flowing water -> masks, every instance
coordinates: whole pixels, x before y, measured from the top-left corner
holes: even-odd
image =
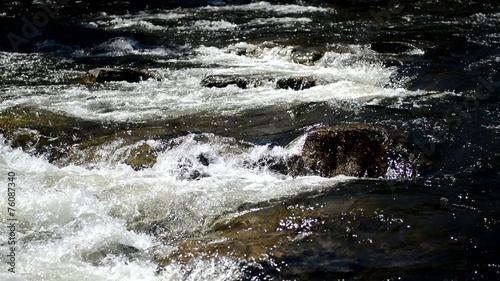
[[[0,4],[0,150],[1,191],[0,280],[355,280],[494,280],[500,276],[500,190],[500,122],[498,90],[500,83],[500,6],[497,1],[448,0],[444,1],[342,1],[137,1],[94,4],[71,1],[13,2]],[[346,177],[292,176],[255,163],[266,157],[281,157],[294,153],[287,143],[312,128],[349,124],[380,126],[403,137],[422,162],[412,174],[398,171],[378,179]],[[96,84],[74,83],[87,71],[96,67],[145,68],[157,78],[137,83],[115,82]],[[16,274],[9,273],[8,188],[9,172],[15,173]],[[57,14],[41,24],[36,33],[12,45],[7,34],[23,34],[23,15],[32,20],[34,14],[57,4]],[[210,74],[266,78],[252,86],[203,87],[200,82]],[[300,90],[276,87],[274,80],[285,77],[313,77],[316,86]],[[236,233],[224,222],[249,216],[246,227]],[[225,245],[251,253],[244,257],[220,250]],[[147,151],[133,163],[130,156],[145,147]],[[220,248],[218,254],[209,253],[212,246]],[[321,55],[300,61],[312,53]],[[295,232],[283,236],[283,228]],[[294,225],[300,216],[302,226]]]

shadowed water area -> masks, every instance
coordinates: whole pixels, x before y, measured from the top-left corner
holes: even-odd
[[[6,187],[7,172],[16,173],[17,260],[16,275],[22,280],[458,280],[496,280],[500,275],[500,178],[500,95],[500,2],[491,0],[404,1],[362,0],[317,1],[110,1],[105,3],[62,1],[0,2],[0,166]],[[5,266],[9,246],[7,234],[0,236],[0,260]],[[2,229],[9,225],[7,208],[0,208]],[[0,279],[14,276],[3,266]]]

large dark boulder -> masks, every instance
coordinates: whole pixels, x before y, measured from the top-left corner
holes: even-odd
[[[333,177],[339,175],[343,175],[359,177],[396,179],[415,177],[422,163],[421,155],[410,152],[409,145],[406,138],[396,133],[389,132],[385,128],[374,125],[343,125],[332,127],[314,129],[291,141],[286,147],[289,153],[285,158],[275,157],[264,158],[253,165],[256,167],[263,166],[280,173],[296,176],[302,176],[315,175],[325,177]]]
[[[386,132],[382,129],[374,126],[360,125],[348,126],[324,128],[313,130],[293,141],[289,144],[289,148],[295,147],[299,149],[300,154],[291,156],[288,160],[288,164],[293,175],[317,175],[325,177],[332,177],[338,175],[344,175],[362,177],[376,177],[383,176],[387,168],[387,164],[388,138]]]
[[[371,178],[402,179],[407,179],[418,175],[421,166],[428,165],[420,153],[412,150],[407,138],[395,132],[390,132],[381,126],[371,125],[343,125],[333,127],[313,129],[291,141],[286,147],[288,154],[284,156],[270,155],[264,156],[257,161],[246,163],[247,167],[253,169],[268,169],[283,174],[294,176],[309,176],[313,175],[325,177],[331,177],[342,175]]]

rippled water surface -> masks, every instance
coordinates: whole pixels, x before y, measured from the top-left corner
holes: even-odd
[[[71,1],[61,6],[54,1],[6,2],[0,3],[0,147],[1,188],[7,189],[9,171],[16,173],[16,275],[7,271],[9,247],[7,193],[2,192],[0,244],[1,280],[405,280],[496,280],[500,275],[500,193],[498,189],[500,164],[500,123],[498,89],[500,85],[500,7],[497,1],[442,0],[438,1],[114,1],[99,4]],[[385,131],[404,142],[405,149],[418,163],[410,170],[395,160],[385,175],[374,178],[339,175],[330,178],[280,172],[269,159],[288,159],[297,153],[297,142],[289,142],[309,131],[328,127],[361,126]],[[101,67],[144,69],[154,77],[134,84],[123,81],[89,84],[80,81],[87,71]],[[27,21],[49,8],[55,12],[30,36],[23,35]],[[247,79],[244,87],[236,83],[221,87],[206,87],[202,81],[211,76]],[[307,87],[280,86],[280,82],[291,78],[315,82]],[[23,40],[12,44],[13,33]]]

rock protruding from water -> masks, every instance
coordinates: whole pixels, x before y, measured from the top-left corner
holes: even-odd
[[[297,91],[307,89],[316,86],[316,81],[314,78],[308,77],[291,77],[287,78],[281,78],[276,81],[276,88],[281,89],[291,89]]]
[[[82,79],[84,83],[97,83],[112,82],[125,81],[130,83],[134,83],[147,80],[154,77],[152,74],[145,71],[140,70],[128,69],[104,68],[97,68],[88,71]]]
[[[205,77],[201,82],[201,86],[210,88],[214,87],[219,88],[223,88],[231,85],[235,85],[240,88],[243,89],[255,87],[260,85],[259,80],[254,77],[249,76],[227,75],[212,75]]]
[[[307,65],[312,65],[319,60],[324,56],[325,51],[320,49],[321,48],[307,47],[297,47],[292,50],[291,54],[291,58],[293,62],[300,64]]]
[[[153,167],[157,160],[158,151],[149,145],[144,143],[129,150],[129,156],[125,159],[124,163],[130,166],[135,170],[140,170],[145,168],[149,168]]]
[[[266,167],[277,172],[294,176],[306,176],[313,175],[325,177],[332,177],[340,175],[374,178],[410,178],[416,175],[419,165],[419,156],[409,152],[407,148],[406,140],[390,133],[383,128],[373,125],[346,125],[333,127],[314,129],[297,138],[291,142],[286,147],[290,154],[284,157],[264,157],[251,167]]]
[[[362,177],[378,177],[384,175],[387,168],[387,136],[386,132],[379,128],[372,126],[360,125],[356,126],[334,127],[317,129],[307,133],[289,144],[289,147],[295,146],[299,149],[301,153],[290,158],[288,163],[292,173],[296,175],[317,175],[325,177],[332,177],[338,175],[342,175]]]
[[[308,45],[307,42],[297,42],[297,40],[277,40],[273,41],[267,41],[253,45],[234,45],[230,47],[228,51],[237,55],[257,58],[257,57],[261,58],[270,53],[286,58],[292,62],[304,65],[313,65],[322,58],[327,50],[326,46],[324,44],[320,45]]]
[[[260,86],[266,83],[270,83],[274,84],[276,89],[291,89],[297,91],[307,89],[316,86],[317,80],[312,77],[288,77],[278,78],[263,76],[250,75],[246,76],[238,75],[209,75],[201,81],[201,86],[212,88],[212,87],[223,88],[231,85],[235,85],[242,89],[252,88]]]

